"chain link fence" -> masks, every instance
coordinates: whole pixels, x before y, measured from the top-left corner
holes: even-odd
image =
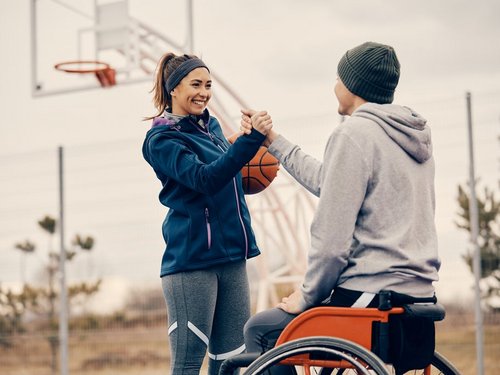
[[[169,370],[169,358],[166,309],[160,285],[159,272],[162,250],[161,223],[166,211],[157,201],[160,186],[140,154],[140,142],[135,140],[120,141],[71,147],[65,150],[65,166],[66,238],[65,249],[71,256],[66,265],[67,281],[70,298],[69,343],[69,370],[71,374],[166,374]],[[57,149],[28,153],[3,155],[0,159],[0,313],[0,373],[4,375],[19,375],[23,374],[54,375],[59,373],[58,304],[58,273],[50,273],[51,260],[60,253],[56,225],[55,234],[42,228],[39,222],[48,217],[57,219],[58,195]],[[447,318],[437,327],[437,348],[459,367],[463,374],[473,374],[475,370],[474,318],[470,300],[447,305]],[[495,374],[500,370],[497,356],[500,351],[500,319],[498,313],[490,312],[484,316],[486,374]],[[257,273],[251,270],[256,267],[253,260],[249,262],[251,285],[258,285]],[[93,240],[91,248],[83,246],[89,237]],[[455,274],[457,280],[464,276]]]

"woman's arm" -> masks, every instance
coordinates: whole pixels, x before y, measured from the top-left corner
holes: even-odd
[[[154,170],[168,177],[193,190],[206,194],[211,194],[215,193],[228,183],[255,154],[266,136],[254,130],[250,135],[239,137],[219,158],[208,164],[201,161],[195,153],[179,138],[170,136],[170,134],[160,133],[147,140],[144,149],[145,158],[152,166]]]

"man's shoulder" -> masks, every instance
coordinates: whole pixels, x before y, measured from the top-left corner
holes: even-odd
[[[345,121],[336,129],[339,134],[343,134],[351,137],[358,138],[363,138],[368,137],[372,134],[380,131],[380,128],[374,121],[367,118],[359,117],[351,117]]]

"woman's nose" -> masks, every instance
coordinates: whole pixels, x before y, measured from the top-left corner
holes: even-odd
[[[205,88],[201,88],[199,94],[204,97],[208,97],[209,95],[209,90]]]

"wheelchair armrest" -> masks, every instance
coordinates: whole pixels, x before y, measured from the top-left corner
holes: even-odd
[[[379,292],[379,304],[378,309],[382,311],[387,311],[394,307],[400,306],[408,304],[425,303],[430,303],[434,304],[437,303],[437,299],[435,295],[431,297],[415,297],[408,295],[399,293],[389,290],[383,290]]]
[[[433,321],[440,321],[444,319],[445,315],[445,309],[441,304],[437,303],[435,304],[414,304],[404,305],[403,307],[405,311],[405,315],[409,317],[416,317],[425,318],[429,319]]]
[[[219,375],[233,375],[236,370],[242,367],[247,367],[262,354],[255,352],[257,353],[242,353],[229,358],[223,361],[219,370]]]

